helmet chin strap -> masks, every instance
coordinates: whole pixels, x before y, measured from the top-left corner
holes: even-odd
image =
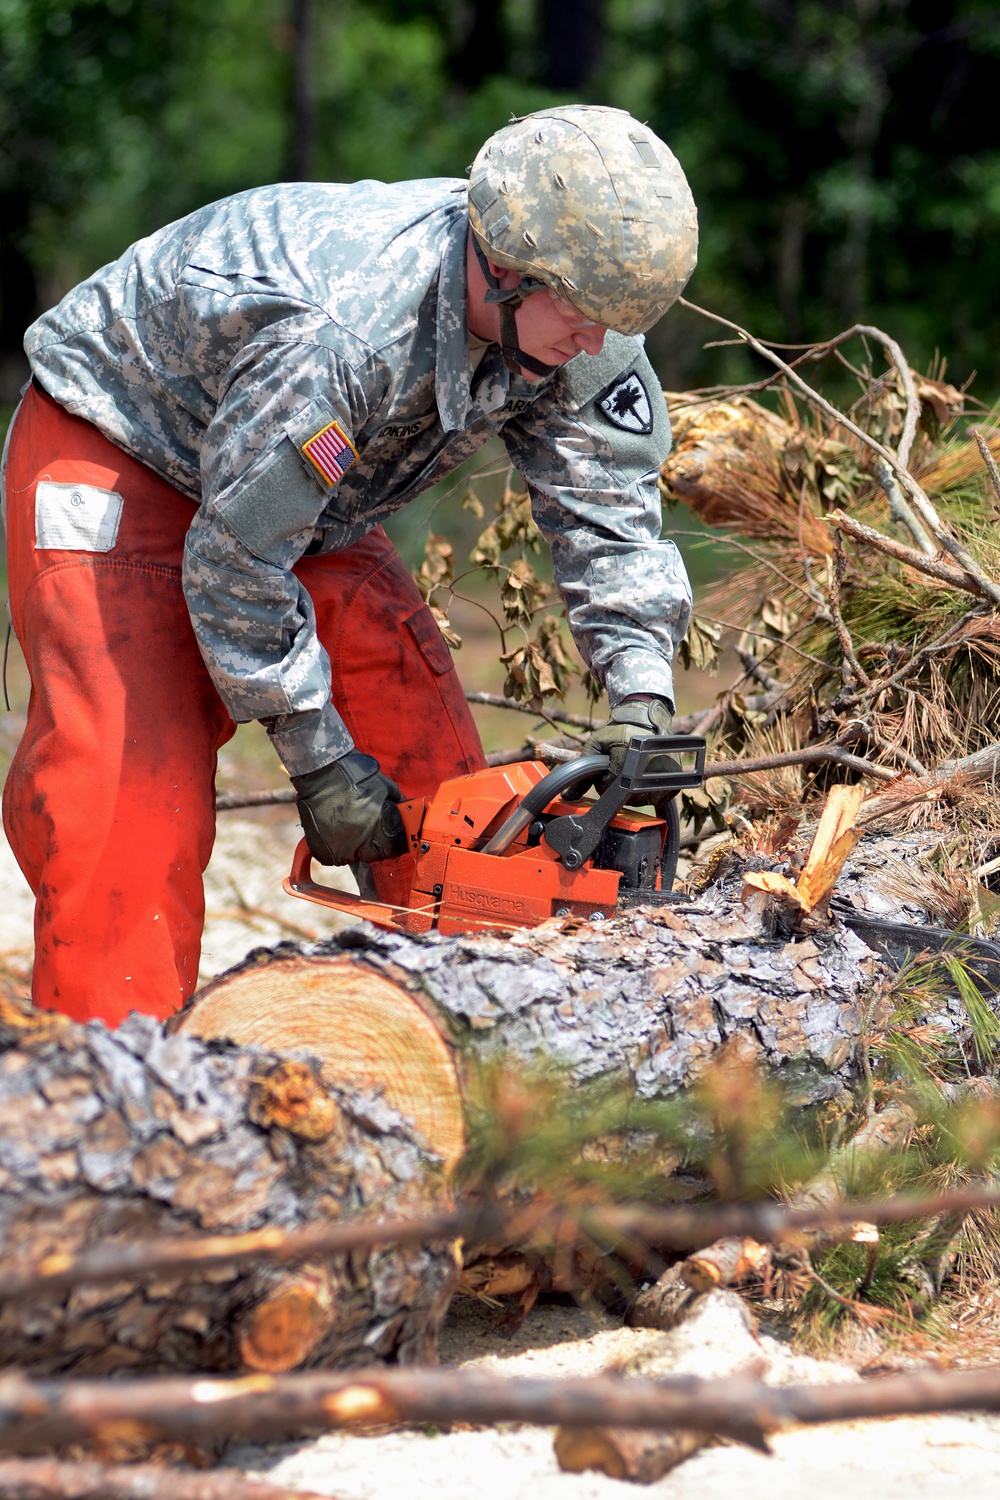
[[[542,288],[545,284],[530,278],[523,278],[517,287],[505,290],[491,270],[486,256],[473,235],[472,242],[481,269],[489,289],[484,296],[484,303],[497,305],[500,324],[500,346],[504,363],[510,374],[521,375],[525,369],[538,376],[551,375],[559,366],[545,364],[519,349],[515,314],[527,295]]]

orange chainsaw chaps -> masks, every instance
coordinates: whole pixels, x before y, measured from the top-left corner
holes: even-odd
[[[180,576],[185,537],[196,511],[195,503],[32,386],[14,419],[7,468],[8,584],[14,628],[24,648],[32,685],[26,728],[4,790],[4,826],[13,851],[36,897],[33,997],[38,1005],[115,1026],[132,1010],[166,1018],[197,986],[204,910],[203,877],[215,837],[215,754],[235,729],[201,659],[184,598]],[[315,605],[318,635],[330,658],[334,701],[359,747],[374,755],[416,809],[447,779],[486,768],[481,745],[446,643],[403,563],[379,527],[348,549],[303,558],[295,570]],[[104,553],[37,547],[34,492],[41,479],[65,486],[95,486],[122,498],[120,525],[111,550]],[[381,901],[407,909],[416,871],[413,853],[371,868]],[[404,911],[403,922],[430,921]]]

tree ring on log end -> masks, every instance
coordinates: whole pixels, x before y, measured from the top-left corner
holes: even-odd
[[[465,1148],[465,1124],[458,1077],[451,1049],[425,1009],[405,989],[363,963],[345,957],[318,958],[295,955],[240,968],[213,981],[196,994],[177,1022],[177,1031],[206,1039],[223,1038],[272,1052],[306,1052],[320,1060],[323,1080],[328,1084],[380,1091],[387,1103],[413,1124],[430,1149],[441,1156],[450,1171]]]

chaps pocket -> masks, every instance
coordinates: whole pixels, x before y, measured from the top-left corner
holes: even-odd
[[[451,671],[453,666],[451,652],[427,605],[422,605],[417,611],[405,620],[405,625],[427,664],[437,676],[442,676]]]

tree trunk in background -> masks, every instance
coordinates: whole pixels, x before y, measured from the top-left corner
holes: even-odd
[[[463,8],[463,30],[461,38],[451,57],[450,73],[453,80],[464,89],[476,89],[487,77],[507,71],[507,38],[501,6],[494,0],[474,0]]]
[[[291,0],[289,23],[292,36],[291,129],[287,177],[291,181],[309,181],[313,175],[316,143],[315,66],[316,33],[313,0]]]
[[[21,245],[28,223],[29,202],[26,194],[13,191],[0,194],[0,403],[13,405],[29,372],[23,349],[23,333],[39,312],[37,287],[33,269]]]
[[[581,89],[588,83],[601,61],[604,38],[604,0],[542,0],[541,11],[542,46],[544,61],[543,81],[547,87],[560,91],[573,92]]]

